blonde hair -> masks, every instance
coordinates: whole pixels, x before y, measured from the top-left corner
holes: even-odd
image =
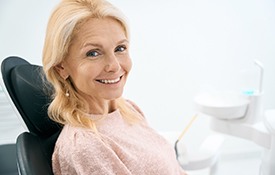
[[[118,21],[124,29],[126,37],[129,39],[129,29],[125,17],[118,9],[108,2],[104,0],[62,0],[53,12],[48,23],[43,52],[43,69],[48,81],[53,85],[54,89],[53,100],[49,106],[48,110],[48,114],[51,119],[61,124],[70,124],[95,129],[95,123],[86,115],[89,111],[89,106],[85,100],[77,92],[72,85],[69,79],[65,80],[59,75],[55,68],[55,66],[59,64],[64,60],[68,53],[68,50],[74,36],[81,25],[87,20],[91,18],[104,18],[109,17]],[[140,117],[135,109],[133,109],[122,97],[116,100],[122,116],[130,122],[136,122]],[[65,95],[67,91],[71,92],[69,98]]]

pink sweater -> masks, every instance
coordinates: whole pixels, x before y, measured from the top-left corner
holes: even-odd
[[[150,128],[145,120],[132,126],[123,120],[119,110],[117,110],[107,115],[107,117],[97,123],[97,128],[99,132],[100,138],[93,132],[87,129],[65,125],[56,143],[54,152],[52,158],[52,162],[53,170],[55,175],[185,175],[185,172],[181,168],[177,161],[173,147],[167,141],[151,128]],[[93,117],[100,117],[98,116],[90,116]]]

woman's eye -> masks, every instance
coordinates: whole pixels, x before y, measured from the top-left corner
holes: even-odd
[[[97,51],[90,51],[86,53],[86,56],[91,57],[95,57],[99,56],[99,52]]]
[[[122,52],[126,50],[127,49],[126,46],[118,46],[115,50],[115,52]]]

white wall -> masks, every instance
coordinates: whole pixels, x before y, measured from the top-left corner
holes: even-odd
[[[134,66],[125,91],[125,96],[136,102],[143,110],[152,126],[160,131],[182,130],[195,112],[193,106],[193,97],[201,91],[212,90],[240,92],[243,88],[257,87],[257,69],[253,64],[253,59],[259,59],[265,66],[264,88],[265,94],[265,108],[275,108],[275,81],[273,77],[275,73],[275,1],[271,0],[179,0],[140,0],[136,1],[110,0],[113,4],[117,5],[129,18],[132,34],[132,43],[131,52]],[[18,0],[1,0],[0,5],[0,60],[12,54],[21,56],[33,63],[41,64],[41,55],[46,24],[51,10],[58,0],[30,0],[26,1]],[[207,118],[199,118],[186,136],[186,140],[195,145],[209,133]],[[249,70],[247,74],[244,70]]]

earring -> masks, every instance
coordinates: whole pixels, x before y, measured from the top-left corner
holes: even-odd
[[[70,91],[66,90],[65,96],[68,97],[70,96],[69,92]]]

